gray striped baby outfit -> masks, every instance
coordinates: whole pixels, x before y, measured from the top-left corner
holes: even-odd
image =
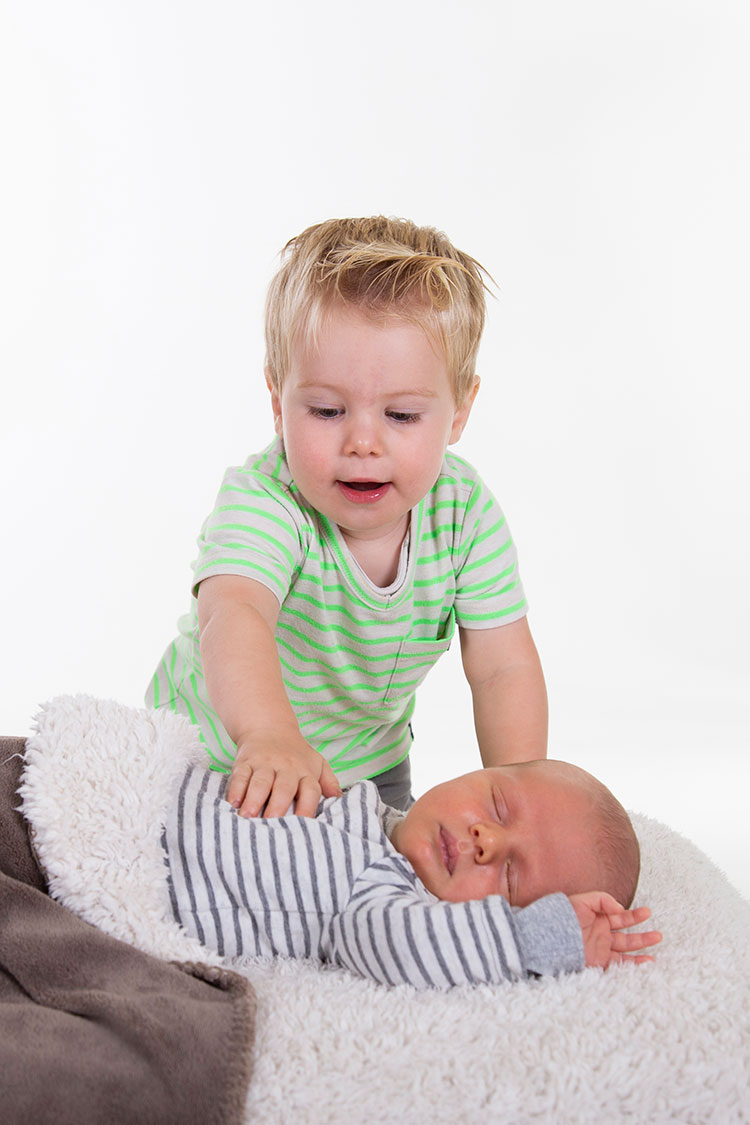
[[[312,958],[342,966],[363,977],[389,985],[407,983],[419,989],[437,989],[581,969],[584,963],[580,930],[574,911],[565,895],[550,895],[523,909],[512,908],[501,895],[465,903],[443,903],[427,891],[406,859],[390,844],[386,832],[397,814],[383,805],[373,782],[358,782],[340,798],[322,799],[316,818],[241,819],[223,798],[227,777],[198,767],[189,768],[169,813],[164,834],[173,912],[186,931],[224,956]]]

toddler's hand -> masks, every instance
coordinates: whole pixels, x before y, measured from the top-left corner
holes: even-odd
[[[310,817],[315,815],[321,795],[325,797],[341,795],[341,788],[329,763],[298,734],[285,738],[273,731],[241,739],[225,797],[243,816],[255,817],[262,812],[265,817],[283,816],[296,799],[295,814]]]
[[[576,913],[582,932],[586,966],[598,966],[604,968],[611,964],[629,960],[640,963],[654,960],[650,955],[633,956],[633,952],[657,944],[661,939],[661,934],[656,931],[625,934],[617,931],[639,924],[650,917],[650,910],[644,907],[626,910],[610,895],[600,892],[571,895],[569,899]]]

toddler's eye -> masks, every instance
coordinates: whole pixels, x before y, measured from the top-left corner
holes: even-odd
[[[327,407],[318,407],[312,406],[308,408],[308,412],[311,416],[323,419],[332,419],[339,416],[343,412],[337,408]]]
[[[418,422],[422,418],[420,414],[415,412],[395,411],[388,411],[386,415],[397,423],[408,424]]]

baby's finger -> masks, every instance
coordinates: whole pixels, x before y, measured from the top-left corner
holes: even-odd
[[[651,915],[651,910],[647,907],[637,907],[625,912],[630,919],[627,925],[637,925],[647,920]]]
[[[611,929],[616,930],[622,930],[640,924],[645,921],[650,917],[651,913],[650,909],[646,907],[639,907],[631,910],[619,910],[608,912],[608,919]]]
[[[628,952],[642,949],[656,945],[662,940],[662,936],[660,932],[656,931],[649,932],[627,933],[612,933],[612,949],[616,952]]]
[[[610,964],[630,963],[635,964],[653,963],[655,959],[651,956],[647,955],[634,955],[613,953],[610,960]]]

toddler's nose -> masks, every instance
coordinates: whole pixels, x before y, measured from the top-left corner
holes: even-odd
[[[361,457],[380,454],[382,450],[382,442],[377,424],[371,418],[353,418],[346,432],[345,451],[347,455],[355,455]]]

